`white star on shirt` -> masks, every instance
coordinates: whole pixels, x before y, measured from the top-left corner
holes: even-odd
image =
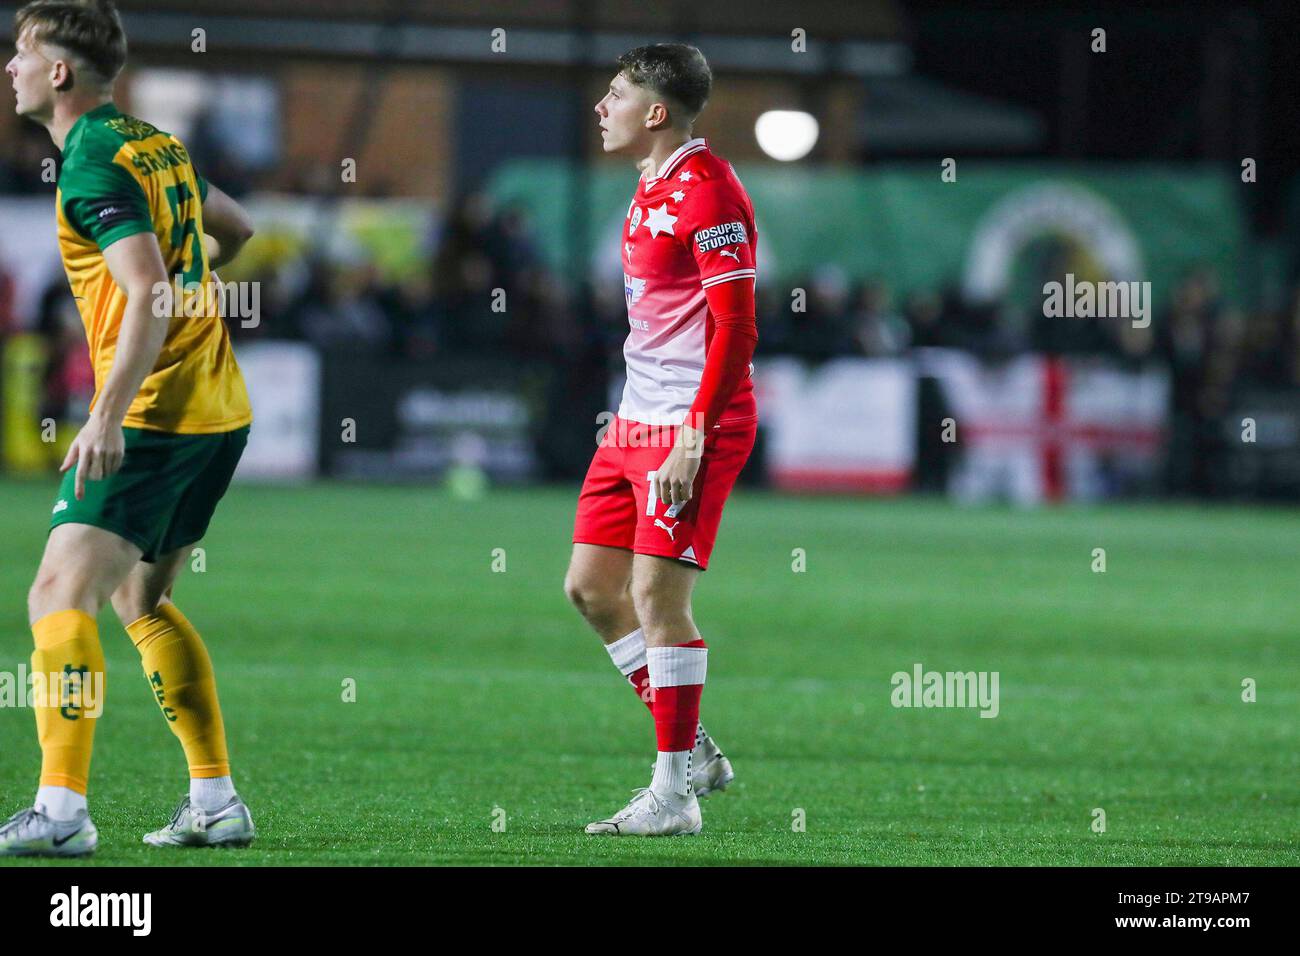
[[[625,251],[628,258],[630,259],[633,251],[633,245],[630,241],[625,244]]]
[[[684,182],[691,180],[691,173],[688,171],[684,171],[679,175],[679,179]]]
[[[680,203],[684,197],[685,193],[679,190],[675,191],[671,194],[671,198],[676,202]]]
[[[672,215],[667,212],[667,204],[666,202],[657,209],[650,209],[647,217],[644,222],[645,227],[651,230],[652,236],[656,236],[661,232],[674,235],[673,225],[678,217]]]

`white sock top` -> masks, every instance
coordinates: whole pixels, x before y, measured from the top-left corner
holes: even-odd
[[[670,646],[648,648],[646,654],[651,687],[667,687],[705,684],[708,648],[704,647],[688,647]]]
[[[236,793],[231,775],[213,778],[191,778],[190,783],[190,800],[192,805],[205,812],[215,812],[225,805]]]
[[[624,676],[628,676],[647,664],[646,649],[643,630],[638,628],[622,638],[605,646],[614,664]]]
[[[69,788],[60,786],[40,786],[33,805],[51,819],[58,821],[69,821],[75,818],[80,811],[88,809],[87,797]]]
[[[690,775],[691,751],[667,752],[659,751],[657,755],[654,772],[650,786],[651,791],[662,794],[670,793],[680,797],[689,793],[691,788]]]

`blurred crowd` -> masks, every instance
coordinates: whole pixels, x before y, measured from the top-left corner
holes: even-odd
[[[761,281],[758,300],[759,354],[790,354],[816,361],[845,355],[900,356],[919,346],[964,348],[993,359],[1031,351],[1073,355],[1101,355],[1133,367],[1156,361],[1169,368],[1173,380],[1170,491],[1196,494],[1213,492],[1212,460],[1221,418],[1230,412],[1242,388],[1300,388],[1300,282],[1281,307],[1244,310],[1225,300],[1217,274],[1207,267],[1191,268],[1179,281],[1165,310],[1142,329],[1125,320],[1042,316],[1041,282],[1063,277],[1060,259],[1048,253],[1025,294],[991,305],[966,303],[956,290],[922,290],[899,296],[884,279],[858,283],[830,263],[791,284],[805,290],[803,311],[791,309],[791,288]],[[231,323],[234,338],[304,339],[320,347],[419,360],[470,355],[503,356],[558,366],[570,392],[553,396],[558,402],[575,401],[579,390],[602,408],[605,383],[619,368],[627,324],[622,288],[618,280],[567,282],[545,263],[522,211],[496,207],[483,193],[464,196],[437,227],[430,267],[400,282],[385,282],[377,265],[363,257],[294,259],[261,276],[261,316],[255,329]],[[53,364],[46,383],[51,408],[91,387],[77,313],[57,276],[43,295],[35,326],[63,359]],[[0,261],[0,331],[16,329],[11,278]],[[505,291],[500,310],[492,308],[494,289]]]

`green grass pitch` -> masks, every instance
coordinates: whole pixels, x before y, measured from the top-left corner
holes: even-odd
[[[175,598],[204,635],[215,659],[237,783],[259,826],[260,840],[248,851],[169,851],[142,846],[141,833],[162,824],[185,789],[184,759],[153,704],[134,651],[109,609],[99,619],[109,665],[108,708],[98,730],[90,799],[102,842],[91,864],[1011,864],[1300,864],[1300,660],[1297,649],[1300,512],[1183,506],[963,510],[941,502],[790,498],[745,491],[730,502],[713,565],[697,587],[696,619],[712,650],[702,719],[737,767],[734,788],[703,802],[705,829],[698,838],[639,840],[586,837],[582,825],[617,809],[649,776],[654,741],[648,715],[561,593],[576,488],[495,492],[471,502],[431,489],[324,484],[295,488],[237,486],[227,497],[205,542],[206,570],[184,572]],[[24,598],[43,543],[54,482],[0,482],[0,670],[14,671],[31,653]],[[927,669],[1000,673],[1000,715],[983,720],[975,710],[892,708],[890,676],[919,662]],[[0,814],[30,802],[39,760],[30,711],[0,708]],[[1093,548],[1106,549],[1106,573],[1092,572]],[[1258,701],[1242,702],[1243,679],[1256,680]],[[1105,810],[1106,832],[1093,832],[1094,808]],[[794,548],[805,550],[806,571],[792,571]],[[345,679],[356,680],[356,702],[342,700]],[[496,548],[504,550],[505,572],[492,571]]]

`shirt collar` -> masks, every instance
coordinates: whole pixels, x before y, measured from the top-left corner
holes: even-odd
[[[683,144],[668,157],[661,166],[655,176],[647,180],[647,184],[653,183],[669,174],[677,163],[686,153],[694,151],[698,147],[707,147],[707,139],[700,137],[696,137]]]
[[[113,116],[120,115],[120,111],[113,102],[109,101],[82,115],[73,124],[65,138],[65,153],[75,146],[80,136],[89,124],[99,120]]]

